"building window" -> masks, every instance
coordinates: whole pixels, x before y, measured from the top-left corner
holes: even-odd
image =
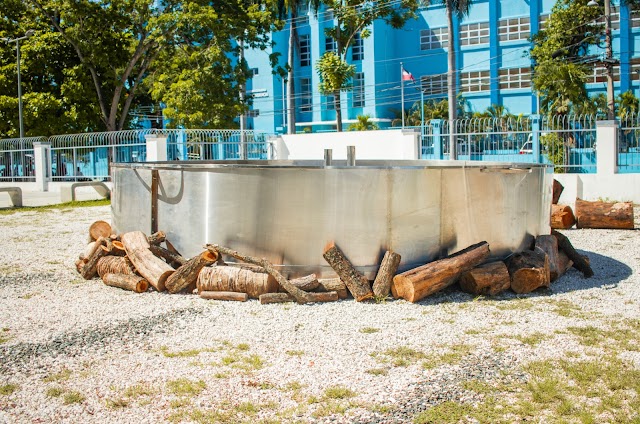
[[[251,77],[259,75],[259,68],[252,68],[250,69]]]
[[[528,68],[517,68],[501,69],[499,72],[499,85],[500,89],[512,89],[531,88],[531,69],[527,67]]]
[[[333,9],[328,9],[324,11],[324,20],[327,21],[332,21],[334,20],[334,16]]]
[[[606,84],[607,80],[607,72],[605,66],[594,66],[592,73],[588,78],[587,76],[586,84],[595,83]],[[620,81],[620,66],[613,66],[613,78],[614,82]],[[633,65],[632,70],[633,72]]]
[[[364,73],[360,72],[356,73],[353,79],[353,95],[352,106],[360,108],[365,106],[365,96]]]
[[[549,14],[544,14],[539,16],[539,30],[544,30],[546,27],[547,21],[549,20],[550,16]]]
[[[490,91],[490,71],[472,71],[470,72],[461,72],[460,76],[461,86],[462,91],[467,92],[473,92]]]
[[[364,51],[363,40],[360,35],[360,33],[357,33],[354,37],[354,41],[352,47],[352,61],[360,61],[364,60]]]
[[[498,32],[500,41],[510,41],[526,39],[530,37],[530,21],[529,17],[522,17],[518,18],[512,18],[501,20],[499,22],[499,27]]]
[[[478,23],[462,25],[460,27],[460,41],[462,46],[470,45],[489,44],[489,22],[484,22],[482,23]]]
[[[259,109],[252,109],[248,111],[247,116],[255,118],[255,117],[259,116]]]
[[[310,34],[304,34],[299,36],[300,56],[300,66],[310,66],[311,62],[310,39]]]
[[[620,28],[620,16],[619,12],[612,10],[611,15],[611,29],[614,30],[619,30]],[[605,19],[604,15],[595,21],[602,25],[605,25]],[[633,26],[633,17],[631,17],[632,23]]]
[[[325,40],[325,51],[328,52],[336,52],[337,50],[337,44],[335,40],[331,37],[326,37]]]
[[[325,96],[325,109],[329,111],[330,110],[335,110],[335,97],[332,95],[328,95],[330,96]]]
[[[311,78],[301,78],[300,81],[301,81],[300,108],[301,112],[312,112],[312,99],[311,82]]]
[[[631,11],[630,15],[631,21],[631,26],[632,28],[636,28],[640,27],[640,11]]]
[[[449,39],[447,28],[443,26],[443,28],[428,29],[420,31],[420,50],[428,50],[446,48],[448,47],[448,37]]]
[[[309,19],[308,15],[309,11],[308,4],[307,2],[302,2],[298,8],[297,15],[296,26],[305,25],[309,24]]]
[[[447,74],[438,74],[436,75],[432,75],[422,76],[420,80],[421,84],[421,88],[426,95],[436,95],[443,94],[447,93]]]

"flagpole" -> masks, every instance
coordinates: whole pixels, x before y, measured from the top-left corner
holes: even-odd
[[[402,124],[402,128],[403,130],[405,126],[404,99],[404,71],[403,64],[404,63],[400,62],[401,74],[401,104]]]

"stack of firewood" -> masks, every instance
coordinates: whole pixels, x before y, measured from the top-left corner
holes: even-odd
[[[571,229],[575,224],[577,228],[608,229],[634,229],[634,214],[632,202],[619,202],[587,201],[577,198],[575,202],[575,214],[570,206],[561,204],[557,204],[564,189],[563,185],[554,179],[553,185],[552,208],[551,213],[550,224],[552,229]]]
[[[490,252],[488,242],[481,242],[446,257],[398,274],[401,256],[388,250],[382,260],[373,284],[353,266],[341,250],[332,242],[325,248],[323,256],[339,277],[331,279],[318,279],[315,274],[287,280],[269,261],[248,256],[219,245],[206,245],[203,252],[187,261],[166,238],[165,233],[160,232],[147,236],[139,230],[116,236],[107,222],[97,221],[89,228],[90,242],[76,264],[78,272],[87,280],[98,276],[108,285],[141,293],[152,287],[157,291],[196,293],[206,299],[245,301],[250,298],[259,299],[261,304],[295,301],[299,303],[324,302],[347,298],[350,293],[356,301],[385,298],[390,295],[415,302],[456,283],[466,292],[478,295],[495,295],[510,288],[517,293],[527,293],[542,287],[547,287],[573,265],[587,277],[594,275],[587,258],[578,254],[566,237],[557,231],[538,237],[530,250],[513,254],[504,261],[487,262]],[[241,261],[237,263],[223,262],[222,254]]]

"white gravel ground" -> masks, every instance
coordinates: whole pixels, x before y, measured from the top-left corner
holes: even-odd
[[[170,421],[229,422],[412,422],[413,409],[387,416],[384,406],[405,405],[420,389],[422,409],[443,399],[465,400],[465,393],[449,381],[468,378],[497,379],[531,358],[545,358],[583,349],[576,338],[560,331],[568,327],[640,318],[640,231],[570,230],[566,232],[574,246],[589,256],[596,275],[588,280],[572,269],[548,290],[518,297],[510,292],[493,299],[475,299],[452,288],[416,304],[393,300],[382,304],[349,301],[303,306],[292,304],[261,305],[255,300],[244,303],[207,301],[192,295],[136,294],[105,286],[99,280],[85,281],[75,272],[74,262],[86,241],[88,226],[97,219],[111,220],[107,206],[20,213],[0,217],[0,383],[14,390],[0,396],[0,422],[151,423]],[[424,369],[417,360],[395,365],[387,352],[403,346],[425,354],[441,353],[460,343],[471,346],[463,363]],[[327,389],[338,386],[352,390],[346,413],[323,414]],[[190,379],[195,393],[188,396],[177,393],[171,383],[179,379]],[[536,345],[523,343],[513,336],[544,333],[552,337]],[[626,358],[640,368],[640,352],[625,352]],[[558,308],[568,308],[570,313],[559,313]],[[525,378],[516,372],[508,378]]]

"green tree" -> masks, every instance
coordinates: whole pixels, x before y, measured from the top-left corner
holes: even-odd
[[[368,115],[357,115],[357,122],[349,125],[348,130],[351,131],[360,131],[377,130],[379,129],[378,125],[370,120],[371,117]]]
[[[363,39],[368,38],[371,34],[368,28],[375,20],[382,19],[394,28],[402,28],[407,20],[416,17],[415,11],[425,2],[418,0],[382,0],[374,2],[363,2],[359,0],[324,0],[323,3],[332,10],[336,23],[335,27],[325,29],[325,34],[333,39],[336,45],[336,52],[326,52],[315,65],[321,79],[320,92],[325,95],[334,95],[337,131],[342,131],[342,114],[340,102],[340,93],[351,88],[350,81],[356,71],[347,62],[348,49],[352,46],[358,34]]]

